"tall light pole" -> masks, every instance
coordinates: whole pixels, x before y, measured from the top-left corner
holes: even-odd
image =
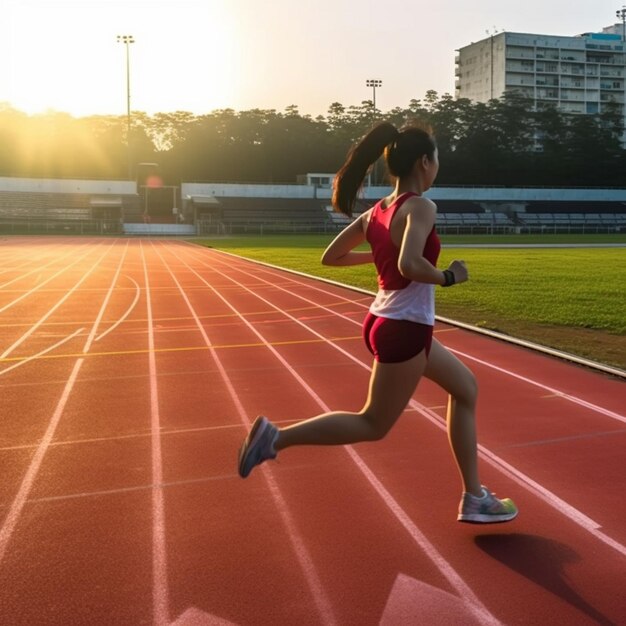
[[[126,47],[126,72],[127,94],[127,137],[128,159],[128,175],[130,181],[132,178],[132,165],[131,142],[131,116],[130,93],[130,66],[129,45],[135,43],[135,41],[132,35],[117,35],[117,43],[124,43]]]
[[[377,114],[376,105],[376,88],[381,87],[382,85],[382,80],[378,79],[366,79],[366,86],[372,88],[373,92],[373,109],[372,122],[374,123],[376,119]],[[376,185],[377,183],[377,162],[373,164],[372,171],[373,184]]]
[[[372,87],[373,91],[373,113],[374,119],[376,116],[376,88],[382,86],[382,80],[376,79],[366,79],[366,87]]]

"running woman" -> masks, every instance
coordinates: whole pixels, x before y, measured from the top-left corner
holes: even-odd
[[[404,410],[423,375],[448,391],[447,427],[450,446],[461,476],[463,491],[457,521],[479,523],[504,522],[516,518],[517,508],[511,499],[497,499],[479,480],[475,418],[477,383],[472,372],[433,336],[435,286],[449,287],[469,280],[464,261],[455,260],[443,272],[436,267],[441,245],[435,229],[436,205],[422,195],[433,185],[439,168],[437,144],[430,130],[412,126],[400,130],[388,123],[381,123],[370,131],[351,151],[335,179],[332,200],[334,209],[352,217],[357,194],[369,169],[383,153],[389,172],[395,180],[394,191],[358,217],[337,236],[323,253],[322,264],[340,266],[375,263],[379,289],[363,324],[363,340],[374,358],[368,395],[360,412],[333,411],[280,429],[264,416],[258,416],[239,451],[239,475],[245,479],[255,466],[276,457],[278,452],[291,446],[314,445],[343,445],[383,439]],[[366,240],[372,251],[353,250]]]

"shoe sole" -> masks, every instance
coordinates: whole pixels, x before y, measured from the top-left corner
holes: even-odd
[[[257,442],[260,435],[259,431],[264,423],[264,417],[258,417],[255,421],[249,434],[241,445],[238,457],[238,470],[239,474],[242,478],[246,478],[250,473],[254,466],[250,468],[247,472],[244,472],[244,466],[247,459],[247,453],[253,445]]]
[[[461,515],[457,516],[457,521],[461,522],[478,524],[493,523],[501,523],[510,521],[516,518],[518,514],[518,510],[512,513],[501,515],[478,514],[465,516]]]

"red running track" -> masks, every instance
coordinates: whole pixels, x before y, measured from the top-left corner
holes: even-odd
[[[439,324],[436,336],[474,369],[480,383],[479,422],[482,480],[499,494],[514,497],[521,511],[513,523],[486,527],[456,523],[460,484],[444,433],[445,393],[425,380],[402,418],[384,441],[345,447],[289,449],[242,481],[236,474],[237,449],[252,419],[260,412],[283,424],[334,408],[359,409],[368,385],[370,358],[360,338],[360,325],[370,298],[346,288],[283,272],[182,242],[110,239],[11,238],[0,240],[0,398],[0,624],[280,624],[626,624],[623,588],[626,570],[624,382],[471,332]]]

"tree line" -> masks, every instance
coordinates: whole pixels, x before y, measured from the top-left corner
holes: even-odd
[[[586,115],[567,114],[552,106],[533,111],[532,103],[514,93],[482,104],[429,91],[423,100],[412,99],[406,108],[397,107],[387,112],[375,110],[371,100],[347,107],[337,102],[331,104],[325,116],[302,115],[295,104],[282,111],[257,109],[239,111],[224,108],[201,116],[183,111],[150,115],[133,111],[129,148],[126,116],[91,116],[78,119],[60,111],[31,116],[0,103],[0,176],[46,178],[127,179],[129,149],[132,165],[142,162],[158,162],[165,184],[179,185],[181,181],[295,183],[298,175],[313,172],[336,172],[349,150],[377,121],[387,120],[399,127],[416,120],[431,126],[437,138],[441,166],[437,185],[558,186],[626,186],[626,151],[621,144],[623,120],[616,105],[605,106],[602,114]]]

